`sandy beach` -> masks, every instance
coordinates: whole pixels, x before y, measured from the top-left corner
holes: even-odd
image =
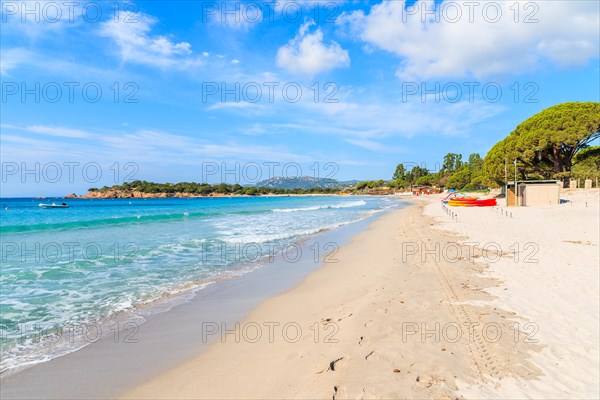
[[[449,221],[443,210],[433,203],[426,206],[426,215],[433,216],[441,229],[459,233],[479,247],[486,246],[490,251],[485,275],[496,278],[500,284],[485,290],[493,296],[490,305],[517,313],[520,326],[529,323],[528,330],[541,347],[539,352],[534,352],[530,361],[542,372],[534,380],[505,380],[492,384],[460,385],[466,398],[492,397],[497,398],[599,398],[600,332],[599,312],[600,306],[599,276],[600,256],[600,219],[599,215],[600,199],[598,190],[566,190],[561,193],[562,204],[554,206],[487,209],[453,209],[457,216],[457,221]],[[503,256],[496,259],[491,253],[496,248],[502,248]]]
[[[459,218],[454,219],[441,208],[438,195],[413,199],[414,206],[391,213],[373,223],[294,289],[265,301],[237,325],[211,321],[206,326],[206,334],[221,339],[200,355],[126,393],[125,398],[476,398],[488,397],[598,398],[598,191],[566,193],[567,203],[552,207],[510,209],[512,218],[495,209],[454,209]]]
[[[70,2],[1,0],[0,217],[0,400],[165,399],[255,400],[386,399],[600,399],[600,1],[453,1],[435,0],[321,1],[158,1]]]

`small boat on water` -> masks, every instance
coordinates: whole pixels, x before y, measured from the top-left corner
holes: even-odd
[[[69,207],[66,203],[58,204],[53,203],[49,204],[40,203],[38,206],[45,209],[64,208],[69,208]]]

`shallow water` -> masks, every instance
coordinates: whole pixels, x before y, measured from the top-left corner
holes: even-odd
[[[141,318],[145,305],[153,304],[174,294],[202,287],[212,282],[243,274],[261,266],[275,255],[288,252],[292,258],[298,242],[313,234],[360,220],[394,205],[388,198],[323,196],[319,197],[254,197],[183,199],[119,199],[69,200],[69,209],[40,209],[36,199],[2,199],[1,237],[0,312],[2,371],[47,360],[75,349],[122,328],[119,321]],[[315,253],[328,250],[314,248]]]

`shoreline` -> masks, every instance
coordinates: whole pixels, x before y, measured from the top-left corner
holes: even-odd
[[[406,206],[377,214],[359,222],[314,236],[323,243],[343,243],[331,253],[320,253],[320,263],[268,265],[239,278],[211,285],[199,292],[193,300],[149,319],[140,328],[140,344],[98,343],[64,357],[27,370],[16,379],[2,379],[2,398],[24,398],[41,397],[155,399],[226,398],[230,399],[329,398],[597,398],[599,363],[598,302],[599,191],[562,193],[567,202],[558,206],[511,208],[511,217],[495,208],[455,208],[458,220],[446,216],[439,204],[440,196],[423,196],[403,202]],[[534,254],[523,246],[535,242],[539,251]],[[63,385],[78,376],[70,388]]]
[[[163,284],[164,291],[156,291],[151,295],[137,297],[137,301],[128,303],[121,307],[113,307],[107,312],[96,314],[94,319],[89,318],[73,323],[65,318],[65,323],[47,324],[37,331],[28,330],[24,323],[19,325],[20,330],[5,343],[0,375],[5,377],[35,365],[66,355],[91,344],[115,330],[113,326],[119,327],[142,323],[147,315],[163,311],[184,301],[196,291],[217,282],[242,276],[272,262],[273,257],[281,257],[281,251],[286,245],[272,244],[267,237],[267,242],[251,243],[240,248],[235,241],[228,244],[227,250],[233,250],[235,254],[231,257],[221,255],[221,261],[226,258],[227,267],[210,274],[192,276],[190,280],[171,285]],[[319,224],[311,229],[295,230],[284,239],[292,242],[287,245],[298,246],[316,235],[358,222],[375,214],[379,214],[395,202],[378,198],[379,205],[374,208],[361,211],[330,225]],[[348,198],[334,200],[330,198],[315,199],[326,204],[347,206],[366,205],[364,200],[347,202]],[[194,262],[199,261],[205,252],[218,255],[219,251],[211,247],[210,240],[207,247],[197,248]],[[290,202],[282,200],[278,203],[283,210],[273,209],[269,211],[295,211],[284,206]],[[247,250],[253,251],[257,247],[259,248],[257,257],[248,256]],[[131,233],[126,240],[139,237],[143,232]],[[28,234],[31,232],[15,232],[15,234]],[[53,238],[62,243],[58,236]],[[10,236],[15,239],[20,236]],[[35,327],[32,322],[29,327]],[[183,253],[188,249],[182,248]]]
[[[586,257],[598,243],[597,209],[587,207],[588,197],[598,205],[598,191],[591,193],[567,193],[580,208],[517,208],[512,210],[520,220],[545,226],[548,234],[537,237],[540,247],[555,246],[556,252],[567,251],[562,259],[543,258],[533,267],[526,288],[518,282],[528,265],[514,259],[514,254],[505,253],[504,236],[517,240],[526,240],[536,230],[518,229],[505,218],[499,224],[492,219],[493,209],[460,209],[460,222],[452,221],[443,213],[436,197],[416,199],[413,206],[391,212],[373,223],[336,254],[340,264],[327,264],[309,275],[295,288],[265,301],[239,322],[241,328],[230,330],[206,351],[191,360],[147,381],[125,394],[124,398],[242,398],[246,399],[305,398],[524,398],[598,398],[598,332],[594,325],[597,320],[598,282],[587,282],[590,292],[576,290],[582,279],[564,272],[563,260],[569,259],[588,274],[584,280],[597,275],[598,267],[593,260],[579,256],[568,247],[580,242],[586,246]],[[303,329],[298,339],[263,330],[257,341],[250,328],[276,322],[282,325],[291,320]],[[569,292],[558,304],[560,314],[570,302],[587,307],[571,317],[555,316],[553,289]],[[582,211],[583,203],[587,209],[575,229],[563,232],[555,229]],[[569,332],[559,335],[551,330],[566,322],[579,324],[579,335]],[[491,253],[481,241],[485,237],[503,245],[490,262]],[[472,250],[473,257],[452,257],[444,251],[460,249],[462,255]],[[572,234],[576,240],[589,234],[597,234],[586,241],[564,240]],[[479,238],[479,245],[468,244],[474,238]],[[566,338],[567,350],[560,348]]]
[[[308,276],[295,288],[265,301],[240,322],[240,333],[230,332],[198,356],[146,382],[125,394],[124,398],[429,398],[456,398],[459,382],[475,382],[489,380],[487,376],[531,378],[527,372],[536,369],[527,361],[535,348],[512,342],[507,334],[497,343],[487,343],[478,332],[473,339],[461,334],[456,341],[441,340],[422,333],[440,326],[444,335],[467,322],[494,323],[508,333],[516,315],[487,305],[470,306],[461,303],[471,300],[489,301],[491,297],[482,290],[497,284],[495,280],[479,276],[481,267],[462,261],[459,266],[445,261],[425,263],[415,256],[403,259],[402,247],[431,240],[438,243],[454,241],[453,235],[431,229],[432,220],[422,214],[424,205],[418,203],[392,212],[372,223],[368,229],[355,236],[337,253],[338,263],[325,265]],[[257,341],[244,330],[274,322],[283,327],[291,321],[302,329],[299,338],[291,338],[284,332],[262,332]],[[484,361],[491,355],[499,359],[493,366]],[[466,281],[473,286],[460,285]]]
[[[172,348],[172,354],[162,358],[148,369],[155,374],[188,358],[188,351],[201,352],[208,343],[198,343],[195,337],[183,331],[189,330],[197,333],[201,330],[196,321],[196,316],[210,316],[213,320],[219,311],[236,318],[250,312],[251,308],[270,296],[291,288],[307,274],[321,265],[314,260],[314,250],[309,247],[328,241],[342,244],[373,221],[386,215],[391,210],[383,210],[339,227],[322,231],[303,238],[295,243],[304,250],[300,259],[293,263],[294,269],[286,268],[290,263],[282,259],[281,254],[244,274],[219,280],[208,285],[172,296],[159,304],[154,303],[145,308],[159,310],[152,313],[141,313],[142,323],[133,327],[119,324],[119,333],[111,331],[96,342],[87,344],[76,350],[49,360],[0,375],[2,398],[25,398],[48,397],[66,398],[115,397],[119,391],[124,391],[135,381],[149,377],[148,373],[131,373],[132,369],[149,363],[148,358],[138,352],[153,351],[153,346],[163,342],[162,348]],[[123,375],[119,378],[116,373],[102,370],[105,364],[118,365],[120,357],[128,357],[127,368],[122,365],[115,369]],[[172,341],[172,337],[187,336],[189,348],[179,349]],[[83,368],[87,370],[78,381],[71,380],[71,370]],[[71,386],[68,391],[56,381],[71,382]],[[135,334],[133,342],[126,339],[134,330]],[[107,387],[106,381],[111,381],[117,389]],[[262,292],[256,294],[256,288],[264,288]],[[319,260],[323,259],[324,253],[319,255]],[[164,325],[172,325],[172,330]],[[401,207],[404,202],[397,202]]]

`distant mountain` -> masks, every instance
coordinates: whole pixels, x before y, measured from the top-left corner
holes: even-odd
[[[303,177],[275,177],[258,182],[255,186],[258,187],[263,187],[277,189],[309,189],[318,187],[325,188],[340,188],[353,186],[359,181],[351,181],[341,182],[335,179],[327,178],[318,178],[305,176]]]

